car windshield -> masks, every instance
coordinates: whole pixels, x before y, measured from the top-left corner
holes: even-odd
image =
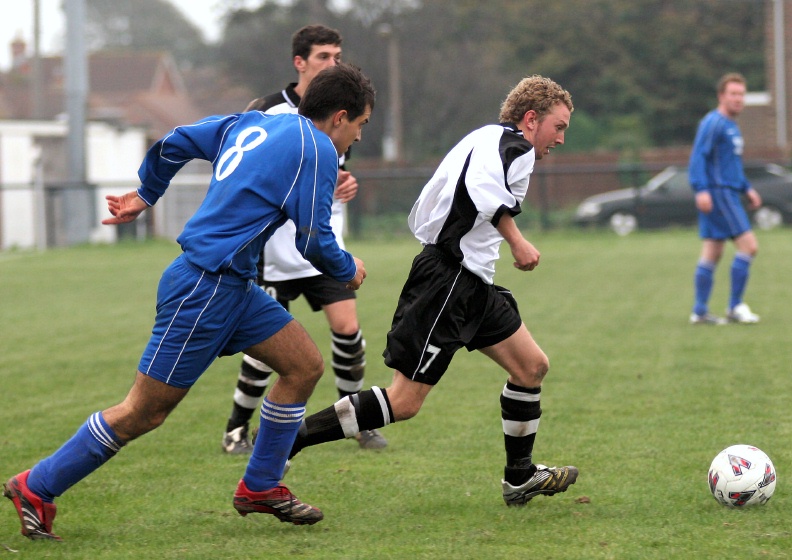
[[[646,185],[646,190],[650,192],[654,191],[662,186],[667,185],[668,188],[675,188],[680,181],[687,186],[686,170],[681,170],[675,167],[668,167],[650,179]]]

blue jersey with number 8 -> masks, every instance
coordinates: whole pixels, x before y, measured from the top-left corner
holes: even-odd
[[[139,170],[141,185],[137,194],[151,206],[163,195],[174,175],[191,159],[202,159],[212,163],[213,173],[205,199],[177,239],[190,263],[213,274],[230,273],[243,278],[255,278],[256,264],[264,245],[273,232],[289,218],[296,224],[295,247],[314,267],[336,280],[347,282],[355,276],[356,267],[352,256],[338,246],[330,225],[332,199],[338,172],[338,155],[330,138],[302,116],[291,114],[267,115],[254,111],[246,113],[209,117],[190,125],[177,127],[150,148]]]

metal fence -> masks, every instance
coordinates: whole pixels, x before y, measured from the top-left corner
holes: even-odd
[[[518,218],[518,224],[547,229],[569,226],[575,208],[580,201],[589,196],[614,189],[639,186],[668,165],[664,163],[650,164],[592,163],[547,165],[543,162],[536,167],[532,176],[527,198],[523,205],[523,213]],[[378,233],[397,234],[407,231],[406,218],[421,190],[434,173],[435,167],[389,168],[352,170],[361,186],[358,195],[349,205],[349,228],[351,236],[364,236]]]
[[[549,229],[569,226],[577,203],[589,196],[611,190],[642,185],[652,176],[670,164],[681,162],[633,163],[606,162],[600,163],[557,163],[543,161],[538,164],[531,179],[531,186],[517,223],[522,227]],[[434,172],[434,167],[360,167],[351,169],[360,184],[358,195],[348,205],[347,234],[352,237],[389,236],[408,234],[407,216],[420,191]],[[104,206],[104,195],[110,192],[120,194],[136,188],[137,183],[116,183],[75,187],[75,185],[45,185],[45,210],[32,213],[46,221],[46,246],[56,246],[89,240],[91,230],[98,227]],[[203,200],[210,178],[208,173],[177,174],[168,192],[141,220],[118,228],[118,238],[161,237],[175,239]],[[0,187],[0,194],[27,189],[33,194],[33,186],[15,185],[12,190],[7,186]],[[0,209],[5,206],[3,215],[8,215],[8,196],[0,197]]]
[[[523,213],[518,219],[519,225],[549,229],[569,226],[576,205],[586,197],[613,189],[639,186],[665,167],[667,163],[636,164],[612,163],[594,163],[548,164],[541,162],[534,171],[527,199],[523,205]],[[360,185],[358,195],[348,205],[347,234],[352,237],[390,236],[408,234],[407,217],[422,188],[434,173],[436,167],[381,167],[375,168],[361,166],[351,168]],[[209,181],[209,175],[194,174],[176,177],[171,188],[152,211],[153,217],[149,234],[173,238],[177,236],[188,219],[201,203]]]

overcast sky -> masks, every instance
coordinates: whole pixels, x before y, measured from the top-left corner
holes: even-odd
[[[0,0],[0,69],[5,71],[10,67],[10,44],[17,36],[21,36],[32,50],[33,42],[33,0]],[[65,38],[65,21],[61,7],[64,0],[39,0],[41,16],[41,35],[40,45],[43,55],[61,53]],[[201,29],[206,39],[211,42],[216,41],[220,33],[220,16],[222,12],[219,7],[220,0],[167,0],[181,10],[184,15]]]

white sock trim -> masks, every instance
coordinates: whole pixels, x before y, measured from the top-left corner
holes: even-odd
[[[354,407],[349,397],[346,397],[333,404],[345,437],[348,438],[354,437],[360,430],[358,424]]]
[[[255,410],[258,406],[259,401],[260,397],[253,397],[244,393],[237,388],[234,394],[234,402],[241,407],[252,410]]]
[[[378,387],[372,386],[371,390],[376,396],[381,407],[382,415],[386,426],[390,424],[390,414],[388,408],[387,402],[382,390]]]
[[[525,422],[506,420],[502,420],[504,434],[513,437],[523,437],[537,433],[540,419],[537,419]]]

